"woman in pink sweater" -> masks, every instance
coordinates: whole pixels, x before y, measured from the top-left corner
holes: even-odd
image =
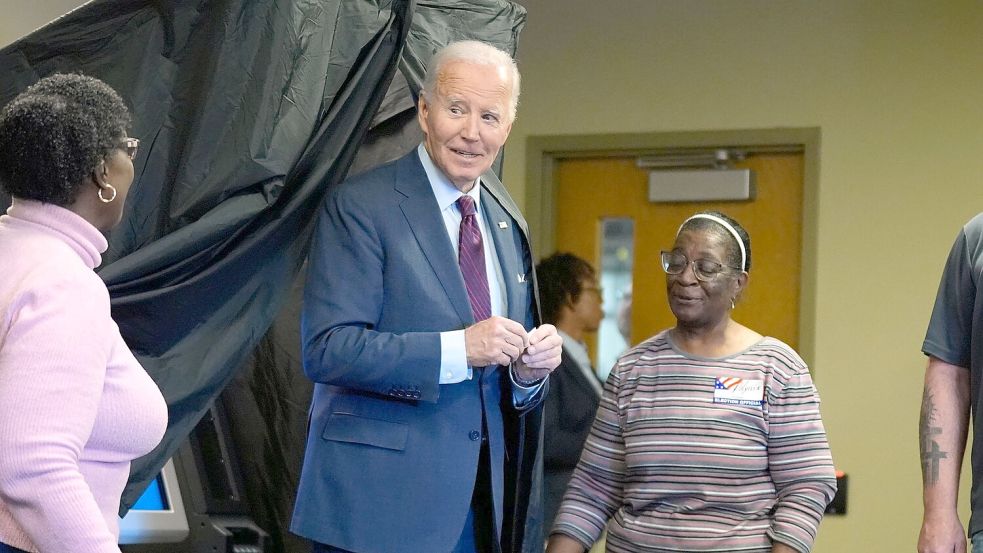
[[[131,460],[150,451],[162,437],[168,416],[161,393],[126,346],[110,314],[110,299],[105,285],[94,272],[108,243],[102,233],[119,223],[134,173],[132,161],[139,141],[125,137],[130,117],[121,97],[102,81],[81,75],[55,75],[37,82],[0,111],[0,184],[14,201],[0,221],[0,418],[0,553],[18,552],[65,553],[119,553],[117,514]]]

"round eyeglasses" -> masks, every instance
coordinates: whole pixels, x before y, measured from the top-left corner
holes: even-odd
[[[668,275],[678,275],[684,272],[687,266],[692,266],[695,277],[702,282],[709,282],[717,279],[720,275],[729,271],[740,271],[740,269],[735,267],[724,265],[715,261],[707,259],[698,259],[690,261],[685,254],[677,252],[673,252],[661,251],[661,261],[662,267]]]

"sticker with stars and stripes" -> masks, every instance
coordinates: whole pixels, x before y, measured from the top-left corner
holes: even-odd
[[[763,403],[764,389],[764,384],[763,380],[749,380],[736,377],[716,377],[714,385],[714,403],[718,403],[751,406],[761,406]]]

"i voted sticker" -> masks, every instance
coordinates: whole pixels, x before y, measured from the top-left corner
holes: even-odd
[[[750,380],[734,377],[718,377],[715,379],[714,392],[714,403],[730,404],[748,406],[762,406],[764,394],[764,380]]]

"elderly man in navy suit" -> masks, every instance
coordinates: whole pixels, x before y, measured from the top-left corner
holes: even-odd
[[[315,542],[314,551],[368,553],[523,552],[542,551],[541,491],[541,401],[548,388],[548,375],[560,362],[562,341],[553,325],[539,325],[536,284],[525,222],[500,181],[489,170],[511,130],[519,94],[519,73],[510,55],[484,43],[468,41],[448,45],[432,58],[418,104],[418,118],[425,137],[420,146],[396,161],[350,179],[329,194],[320,217],[310,260],[302,323],[305,374],[316,382],[305,459],[291,529]]]

